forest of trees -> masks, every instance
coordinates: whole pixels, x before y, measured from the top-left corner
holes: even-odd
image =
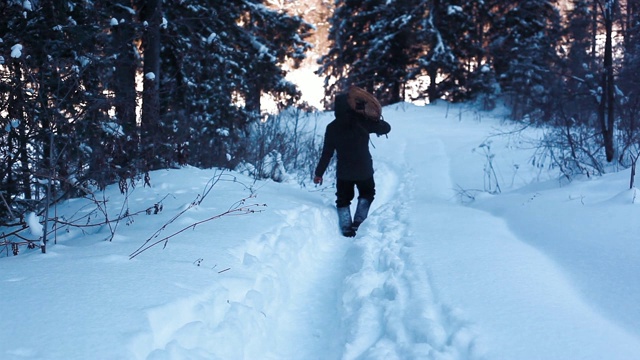
[[[307,58],[318,58],[317,73],[325,78],[325,102],[329,109],[333,96],[354,83],[374,93],[384,105],[410,100],[472,102],[487,110],[502,102],[511,109],[513,119],[527,125],[549,125],[552,129],[540,147],[566,175],[603,173],[608,162],[635,167],[640,143],[640,1],[628,0],[335,0],[292,1],[288,0],[124,0],[102,1],[66,0],[0,0],[0,183],[0,224],[15,221],[16,216],[29,210],[42,212],[44,199],[64,199],[117,182],[123,192],[138,179],[148,180],[149,170],[185,166],[234,168],[245,159],[252,145],[252,125],[262,121],[261,96],[270,95],[281,109],[301,105],[298,87],[286,79],[287,70],[298,66]]]
[[[295,85],[285,79],[282,63],[297,66],[311,46],[306,40],[313,27],[298,17],[264,6],[261,1],[144,0],[87,1],[81,0],[0,0],[0,120],[2,127],[0,134],[0,218],[36,206],[46,195],[45,185],[53,186],[58,198],[82,195],[86,189],[116,183],[125,191],[137,178],[146,177],[151,170],[190,164],[201,167],[231,167],[240,160],[247,146],[249,125],[260,118],[260,95],[269,93],[283,106],[293,105],[301,95]]]

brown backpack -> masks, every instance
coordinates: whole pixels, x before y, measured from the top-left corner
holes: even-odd
[[[382,108],[378,100],[371,94],[362,88],[351,85],[347,94],[347,102],[352,110],[363,115],[368,119],[372,121],[378,121],[382,119]]]

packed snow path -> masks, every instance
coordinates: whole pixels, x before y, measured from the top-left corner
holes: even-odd
[[[153,359],[196,358],[247,359],[426,359],[464,359],[472,357],[474,337],[452,312],[434,302],[425,269],[412,261],[411,248],[406,242],[408,238],[406,182],[399,180],[398,174],[382,162],[379,172],[379,196],[368,219],[355,239],[342,238],[338,233],[332,193],[313,205],[300,205],[280,213],[284,221],[275,226],[268,232],[232,251],[243,263],[247,278],[223,277],[219,288],[201,296],[149,311],[152,333],[138,337],[131,345],[141,358]],[[232,296],[225,289],[242,289],[238,281],[245,282],[245,288]],[[219,308],[227,308],[226,313],[220,313]],[[238,298],[233,303],[227,298]]]

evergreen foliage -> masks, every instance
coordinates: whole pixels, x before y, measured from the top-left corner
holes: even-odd
[[[504,14],[496,24],[492,37],[492,41],[490,49],[494,65],[503,93],[507,96],[514,118],[521,119],[526,115],[536,112],[542,112],[535,115],[546,120],[550,119],[553,104],[554,92],[561,79],[558,72],[560,61],[559,55],[557,51],[560,39],[560,14],[554,5],[555,1],[539,0],[524,0],[517,2],[515,6],[509,5],[500,11]]]
[[[94,187],[101,188],[116,181],[125,192],[139,175],[150,181],[147,171],[185,164],[197,166],[233,166],[233,161],[242,154],[243,139],[248,137],[248,125],[260,118],[260,95],[271,94],[284,108],[297,100],[300,92],[285,77],[284,66],[297,67],[310,46],[305,40],[312,27],[300,18],[268,7],[260,0],[231,1],[181,0],[121,0],[106,2],[71,0],[8,0],[0,3],[0,90],[0,119],[2,127],[0,134],[0,190],[7,205],[0,206],[0,217],[39,208],[38,203],[45,195],[44,184],[53,183],[53,200],[82,194]]]
[[[594,95],[597,91],[597,85],[595,76],[597,72],[596,54],[592,51],[592,41],[594,37],[591,12],[592,8],[590,2],[585,0],[573,0],[572,8],[567,14],[568,23],[564,32],[563,47],[567,49],[567,55],[563,62],[564,66],[563,75],[566,80],[562,99],[565,105],[565,112],[569,112],[574,120],[581,125],[588,125],[593,121],[592,116],[596,112],[597,106]]]
[[[319,62],[321,66],[317,73],[325,75],[325,102],[329,104],[335,94],[345,90],[352,84],[361,86],[371,92],[374,84],[371,73],[367,68],[372,59],[364,59],[370,47],[371,35],[370,37],[371,27],[382,18],[384,1],[376,0],[366,0],[362,1],[336,1],[333,14],[330,19],[331,28],[329,34],[329,39],[331,46],[327,54],[323,55]]]
[[[307,40],[315,28],[301,18],[303,4],[290,0],[161,0],[86,1],[82,0],[4,0],[0,5],[0,191],[8,206],[0,203],[0,217],[38,207],[47,184],[53,184],[53,199],[82,195],[85,191],[117,182],[125,192],[135,179],[155,169],[185,165],[234,168],[254,157],[260,162],[274,150],[286,158],[287,147],[279,143],[287,134],[263,136],[261,96],[270,95],[281,109],[297,104],[301,93],[286,77],[288,70],[299,66],[312,46]],[[601,173],[604,161],[616,161],[624,166],[635,164],[640,152],[639,120],[640,100],[640,4],[630,0],[510,0],[312,0],[314,19],[329,12],[328,23],[318,20],[329,39],[315,40],[315,44],[329,47],[319,59],[317,73],[325,77],[325,104],[350,85],[359,85],[376,95],[383,105],[409,100],[474,101],[488,109],[502,101],[510,107],[513,118],[528,124],[555,126],[546,141],[558,162],[569,173]],[[254,143],[268,137],[266,144]]]
[[[619,77],[619,87],[621,94],[620,105],[620,122],[619,127],[621,131],[620,137],[621,149],[619,153],[619,161],[624,164],[634,166],[640,154],[640,3],[636,1],[634,2],[628,1],[624,10],[626,13],[624,24],[625,32],[623,46],[623,51],[624,57]]]

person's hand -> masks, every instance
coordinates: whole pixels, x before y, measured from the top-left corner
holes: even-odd
[[[322,185],[323,182],[323,178],[319,176],[315,176],[313,180],[314,184],[321,185]]]

